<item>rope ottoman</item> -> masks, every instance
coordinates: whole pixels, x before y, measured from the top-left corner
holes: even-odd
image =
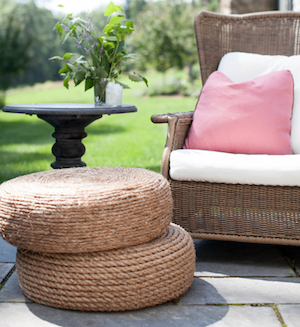
[[[16,265],[20,285],[25,295],[30,299],[38,303],[58,308],[87,311],[116,311],[133,310],[155,305],[177,299],[191,286],[195,267],[195,253],[192,239],[188,233],[180,227],[170,223],[172,216],[172,199],[169,185],[162,175],[144,169],[112,167],[88,167],[56,170],[32,174],[15,178],[0,185],[0,227],[4,239],[18,247]]]
[[[162,234],[170,223],[172,218],[172,197],[168,182],[159,174],[144,169],[112,167],[90,167],[88,168],[75,168],[55,170],[31,174],[15,178],[0,185],[0,208],[2,221],[2,235],[6,241],[18,247],[38,252],[55,253],[70,253],[91,252],[141,244],[151,240]]]
[[[83,254],[41,254],[22,250],[18,250],[17,257],[17,269],[21,288],[26,296],[30,299],[41,304],[59,308],[88,311],[114,311],[133,310],[156,305],[179,298],[192,284],[195,266],[194,247],[192,240],[188,233],[179,227],[172,224],[162,236],[150,242],[141,245],[115,250]]]

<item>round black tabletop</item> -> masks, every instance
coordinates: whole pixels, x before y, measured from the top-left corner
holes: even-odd
[[[94,103],[39,103],[35,104],[24,104],[6,105],[2,108],[4,112],[18,113],[43,115],[92,115],[113,114],[134,112],[138,111],[136,107],[132,105],[126,105],[126,104],[118,106],[95,105]]]

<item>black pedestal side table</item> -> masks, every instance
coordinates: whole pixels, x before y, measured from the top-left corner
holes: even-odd
[[[4,106],[3,111],[5,112],[29,114],[30,115],[36,114],[40,118],[52,125],[55,129],[55,131],[52,135],[56,140],[56,141],[52,148],[52,152],[57,159],[50,166],[55,169],[77,167],[82,167],[87,166],[81,159],[85,152],[85,148],[81,141],[87,134],[84,128],[94,121],[100,118],[105,114],[109,115],[114,114],[136,112],[137,108],[132,105],[108,106],[103,105],[99,106],[89,103],[43,103],[41,104],[26,104],[8,105]]]

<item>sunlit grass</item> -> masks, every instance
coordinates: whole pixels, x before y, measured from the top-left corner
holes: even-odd
[[[160,161],[166,138],[167,124],[153,124],[150,119],[152,114],[181,111],[187,111],[195,109],[196,98],[176,97],[141,97],[137,94],[142,94],[145,87],[140,83],[134,83],[131,90],[123,90],[123,103],[135,105],[139,111],[135,113],[105,115],[100,119],[94,122],[85,129],[88,135],[83,141],[86,148],[86,152],[82,159],[89,166],[117,166],[146,168],[159,172],[160,168]],[[55,159],[51,151],[54,140],[51,135],[54,131],[53,127],[34,116],[0,112],[0,128],[1,132],[0,147],[0,182],[4,181],[17,176],[34,172],[51,169],[50,165]],[[67,102],[93,102],[93,94],[92,89],[84,93],[82,85],[77,87],[71,86],[69,90],[64,89],[61,85],[46,84],[33,87],[13,90],[9,91],[6,100],[7,104],[28,103]],[[147,76],[150,83],[155,83],[155,76]]]

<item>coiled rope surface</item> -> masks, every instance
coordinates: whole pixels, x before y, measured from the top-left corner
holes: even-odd
[[[89,167],[64,169],[35,173],[15,178],[0,185],[0,226],[3,238],[8,242],[21,248],[38,252],[57,253],[69,253],[92,252],[113,249],[145,243],[161,235],[167,228],[171,221],[172,215],[172,198],[170,188],[166,179],[159,174],[148,170],[136,168],[104,167]]]
[[[195,267],[195,252],[192,239],[189,234],[180,227],[171,224],[167,231],[157,239],[141,245],[115,250],[82,254],[41,254],[18,249],[16,262],[20,285],[25,295],[30,299],[38,303],[58,308],[88,311],[114,311],[133,310],[156,305],[179,298],[192,284]]]

